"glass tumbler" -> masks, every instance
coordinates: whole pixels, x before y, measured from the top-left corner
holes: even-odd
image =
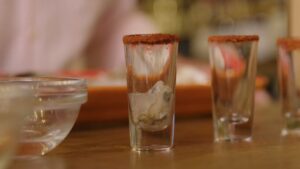
[[[278,40],[278,48],[279,52],[278,61],[278,67],[279,83],[281,99],[281,109],[284,119],[284,126],[281,133],[283,136],[288,135],[300,135],[300,39],[292,38],[282,38]]]
[[[17,82],[0,82],[0,169],[6,168],[9,163],[14,155],[15,155],[17,146],[20,139],[21,128],[24,123],[24,119],[28,112],[33,111],[34,99],[34,95],[30,87],[25,84],[21,84]]]
[[[178,51],[178,39],[175,35],[161,34],[145,34],[143,35],[130,35],[124,36],[123,40],[125,47],[125,51],[127,74],[127,82],[129,106],[129,116],[130,142],[132,149],[137,151],[144,150],[167,150],[173,147],[175,111],[174,113],[175,99],[176,67],[176,58]]]
[[[226,141],[234,142],[237,141],[252,141],[252,136],[253,115],[254,107],[254,102],[255,80],[257,63],[257,49],[259,37],[255,35],[247,35],[245,36],[233,35],[223,36],[212,36],[208,38],[209,44],[209,53],[210,57],[212,94],[214,137],[215,142]]]

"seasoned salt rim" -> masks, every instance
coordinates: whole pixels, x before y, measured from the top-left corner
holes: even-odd
[[[213,35],[215,36],[210,36],[208,39],[209,42],[242,42],[253,41],[257,41],[259,40],[259,36],[257,35]]]
[[[291,50],[300,49],[300,38],[279,38],[277,41],[277,45],[286,49],[287,50]]]
[[[175,35],[169,34],[134,34],[132,35],[127,35],[123,37],[123,43],[126,44],[166,44],[175,42],[179,42],[179,38]]]

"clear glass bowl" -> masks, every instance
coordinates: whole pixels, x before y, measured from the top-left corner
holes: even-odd
[[[87,98],[87,88],[86,81],[82,79],[47,77],[17,77],[15,78],[0,78],[0,81],[12,81],[26,84],[30,86],[35,95],[34,106],[34,110],[27,115],[25,119],[25,124],[22,129],[22,135],[20,147],[18,154],[20,156],[28,156],[43,155],[55,148],[60,143],[64,140],[71,130],[76,120],[82,104],[86,102]]]

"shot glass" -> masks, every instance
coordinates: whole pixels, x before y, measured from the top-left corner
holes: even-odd
[[[34,100],[34,94],[29,86],[15,82],[0,82],[0,169],[4,169],[11,162],[12,158],[16,153],[16,149],[21,136],[21,129],[25,120],[24,119],[28,112],[32,111],[34,103],[33,98]]]
[[[127,73],[127,82],[129,106],[129,116],[130,142],[132,149],[137,151],[148,150],[169,150],[173,145],[174,136],[175,108],[174,110],[175,102],[176,65],[176,59],[178,51],[178,39],[175,35],[161,34],[146,34],[142,35],[128,35],[123,37],[123,40],[125,48],[125,53]]]
[[[213,112],[214,138],[215,142],[227,141],[231,142],[242,141],[252,141],[252,135],[253,115],[254,107],[254,101],[255,81],[257,62],[257,49],[259,37],[255,35],[240,36],[236,35],[229,35],[227,36],[212,36],[208,38],[209,44],[209,49],[211,72],[212,98]]]
[[[284,118],[284,125],[281,132],[282,136],[291,135],[300,135],[300,39],[292,38],[282,38],[277,40],[278,48],[278,54],[279,52],[278,61],[278,67],[279,83],[281,99],[280,100],[281,104],[281,108],[282,114]]]

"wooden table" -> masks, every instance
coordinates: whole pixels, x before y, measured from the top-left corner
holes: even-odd
[[[224,169],[228,168],[237,169],[261,169],[275,169],[300,168],[300,138],[281,138],[280,133],[281,121],[278,104],[272,104],[258,106],[255,116],[254,139],[252,143],[225,143],[219,144],[213,143],[212,134],[212,125],[210,117],[191,117],[183,119],[177,119],[175,133],[175,148],[168,152],[144,152],[140,153],[132,152],[129,147],[129,142],[128,127],[126,123],[120,124],[104,125],[100,125],[74,129],[63,143],[53,151],[44,157],[25,159],[16,159],[10,169],[96,169],[124,169],[128,168],[141,169],[163,168],[170,169],[192,168],[215,169]]]

